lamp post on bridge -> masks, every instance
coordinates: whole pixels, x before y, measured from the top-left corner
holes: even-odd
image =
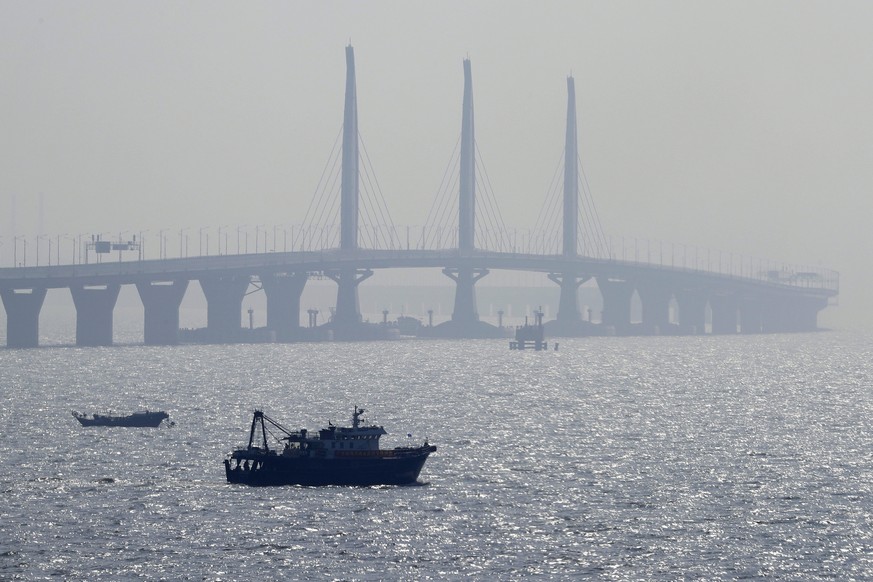
[[[165,235],[163,234],[169,229],[159,229],[159,257],[162,261],[165,257],[166,251]]]
[[[198,239],[199,245],[198,254],[203,257],[203,231],[209,227],[200,227],[198,233]],[[207,233],[207,256],[208,254],[208,231]]]
[[[35,237],[36,246],[35,259],[35,266],[39,267],[39,256],[40,244],[40,240],[45,237],[45,235],[39,234]]]
[[[145,258],[145,239],[144,237],[145,233],[150,232],[147,230],[139,230],[139,237],[140,243],[138,251],[138,260],[143,261]]]
[[[13,266],[17,267],[20,266],[26,266],[26,260],[27,240],[24,235],[17,235],[13,237],[14,244],[13,257]],[[20,238],[23,243],[23,265],[19,264],[17,260],[17,243]]]
[[[237,254],[240,254],[241,247],[240,246],[240,241],[241,231],[244,225],[237,225],[237,230],[236,228],[237,236]],[[246,248],[247,246],[247,232],[246,234]]]
[[[187,257],[187,235],[186,231],[189,230],[189,227],[184,227],[179,230],[179,237],[180,242],[179,251],[179,258]]]
[[[73,236],[68,233],[65,233],[58,236],[57,244],[58,264],[60,264],[60,240],[61,236],[64,240],[71,240],[71,264],[76,264],[76,240]]]
[[[224,244],[225,242],[224,253],[226,256],[227,252],[227,248],[228,244],[227,240],[228,236],[227,231],[230,225],[219,225],[217,231],[218,242],[217,240],[218,248],[218,256],[222,255],[221,243],[222,241],[222,229],[224,229]]]
[[[255,246],[254,251],[256,255],[259,251],[259,233],[261,228],[266,226],[264,225],[255,225]],[[266,253],[266,228],[265,231],[265,246],[264,250]]]

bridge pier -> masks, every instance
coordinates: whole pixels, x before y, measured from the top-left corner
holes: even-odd
[[[462,325],[472,325],[479,322],[479,317],[476,298],[475,287],[476,282],[488,274],[489,270],[482,268],[477,269],[471,268],[446,268],[441,272],[456,282],[456,289],[452,321]]]
[[[603,306],[602,325],[614,328],[617,333],[627,333],[630,328],[631,300],[635,288],[633,282],[618,280],[613,280],[606,277],[597,277],[597,284],[602,296]]]
[[[669,318],[669,308],[670,300],[673,294],[669,287],[658,281],[641,281],[637,287],[642,307],[642,322],[645,333],[662,334],[668,331],[670,325]]]
[[[367,269],[359,270],[354,268],[346,268],[334,271],[326,271],[325,275],[337,283],[337,292],[336,307],[333,319],[334,327],[348,330],[360,325],[362,321],[358,291],[360,283],[372,276],[374,271]]]
[[[89,286],[82,284],[70,286],[71,293],[77,313],[76,334],[76,346],[111,346],[113,342],[113,312],[120,289],[120,284],[112,284]]]
[[[296,273],[266,273],[259,276],[267,299],[267,328],[276,332],[277,338],[281,341],[287,341],[293,339],[299,335],[300,325],[300,308],[301,296],[308,278],[308,273],[304,271]]]
[[[739,303],[739,308],[740,330],[742,334],[756,334],[763,332],[763,317],[764,305],[760,299],[748,298],[742,298]]]
[[[803,298],[798,298],[793,302],[794,306],[795,319],[797,322],[797,331],[814,331],[818,330],[817,316],[818,312],[826,308],[828,304],[827,299]]]
[[[589,276],[582,276],[571,273],[549,273],[548,278],[560,286],[560,294],[558,311],[556,315],[556,321],[561,327],[566,328],[580,325],[583,320],[579,306],[578,295],[578,288],[592,278]]]
[[[819,311],[827,306],[827,299],[795,297],[768,301],[762,317],[762,324],[764,332],[795,332],[814,331],[818,329],[817,320],[817,315]]]
[[[210,341],[217,342],[231,342],[239,339],[241,328],[241,320],[242,302],[250,283],[250,276],[234,275],[232,276],[215,276],[203,277],[199,279],[200,284],[207,301],[207,334]]]
[[[687,334],[706,334],[706,310],[707,298],[705,294],[698,290],[691,290],[687,289],[675,293],[679,313],[678,314],[680,333]]]
[[[737,300],[734,296],[728,295],[712,295],[709,301],[712,314],[712,322],[711,326],[713,334],[737,334],[738,312],[738,305]]]
[[[3,288],[0,293],[7,317],[7,347],[14,348],[38,347],[39,325],[39,317],[42,305],[47,292],[47,288],[18,289]]]
[[[144,308],[144,344],[149,345],[176,345],[179,341],[179,308],[188,286],[188,280],[180,279],[171,281],[145,281],[137,282],[136,286]]]

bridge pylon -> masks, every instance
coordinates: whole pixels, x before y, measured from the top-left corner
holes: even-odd
[[[340,214],[340,250],[353,255],[359,248],[359,227],[360,185],[358,117],[356,95],[356,79],[354,49],[350,44],[346,49],[346,78],[343,126]],[[362,324],[358,286],[374,273],[370,270],[351,267],[332,270],[324,274],[337,283],[337,297],[334,315],[328,326],[334,333],[337,338],[357,339],[368,335]]]
[[[464,77],[464,90],[463,94],[458,217],[458,248],[460,256],[463,257],[475,251],[475,222],[476,194],[475,159],[475,137],[471,63],[469,59],[463,59]],[[496,337],[501,334],[497,328],[479,320],[475,289],[475,283],[488,274],[488,269],[469,266],[443,268],[443,273],[454,281],[456,285],[454,307],[451,320],[431,329],[430,334],[445,337],[468,338]]]
[[[563,217],[562,255],[570,259],[578,257],[579,172],[578,161],[578,150],[574,78],[570,76],[567,81],[568,100],[565,139],[564,178],[563,191]],[[546,324],[547,331],[550,335],[563,336],[575,336],[590,335],[593,329],[590,321],[584,323],[578,300],[578,288],[592,277],[569,270],[559,273],[548,274],[550,280],[560,285],[559,308],[555,320]]]

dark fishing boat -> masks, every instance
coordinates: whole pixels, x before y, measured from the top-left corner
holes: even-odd
[[[150,411],[149,410],[136,412],[125,416],[120,416],[109,414],[105,415],[96,413],[91,415],[82,414],[74,411],[71,414],[84,426],[134,427],[156,427],[170,416],[164,411]]]
[[[253,413],[248,446],[233,451],[224,461],[227,482],[258,486],[289,485],[359,485],[364,486],[386,484],[400,485],[415,483],[427,458],[437,447],[426,442],[420,446],[379,449],[379,438],[387,433],[382,426],[362,426],[363,409],[354,407],[351,427],[339,427],[329,423],[327,428],[320,429],[316,435],[310,435],[306,429],[291,431],[258,410]],[[271,448],[267,438],[268,432],[280,446],[281,450]]]

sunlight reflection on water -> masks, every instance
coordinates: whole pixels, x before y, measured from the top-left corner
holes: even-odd
[[[420,341],[326,344],[35,349],[2,351],[2,457],[8,470],[0,478],[5,505],[0,510],[0,578],[161,579],[430,579],[466,576],[484,579],[586,575],[612,579],[869,577],[873,575],[870,412],[872,407],[870,337],[841,333],[749,337],[633,338],[564,339],[558,353],[509,352],[505,341]],[[259,406],[291,428],[319,428],[329,420],[345,422],[355,404],[368,408],[368,419],[387,427],[387,447],[427,438],[440,448],[426,463],[419,487],[245,489],[224,483],[222,456],[246,439],[251,410]],[[176,427],[155,429],[86,429],[78,426],[69,411],[142,409],[168,409]]]

